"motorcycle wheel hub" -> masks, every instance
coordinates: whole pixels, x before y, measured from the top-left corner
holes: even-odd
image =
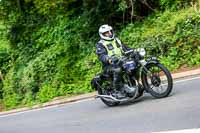
[[[155,75],[151,77],[151,81],[152,83],[155,87],[159,87],[161,83],[161,81],[160,77],[159,77]]]

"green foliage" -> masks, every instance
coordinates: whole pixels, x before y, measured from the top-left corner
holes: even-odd
[[[7,68],[8,70],[10,65],[11,59],[11,51],[9,46],[9,42],[6,38],[6,35],[7,31],[5,26],[2,22],[1,20],[0,25],[0,77],[1,75],[3,79],[4,77],[4,76],[7,71]],[[4,98],[3,97],[3,89],[2,91],[3,85],[3,81],[4,80],[0,79],[0,99]]]
[[[176,69],[182,65],[192,66],[193,65],[200,65],[199,56],[200,50],[199,52],[200,38],[200,18],[199,14],[195,12],[191,7],[187,9],[181,10],[177,12],[171,12],[167,11],[163,13],[159,14],[158,13],[155,17],[151,17],[142,23],[131,24],[122,30],[121,36],[125,42],[133,47],[144,47],[148,50],[149,54],[153,55],[160,56],[161,61],[171,70]]]
[[[123,11],[124,12],[128,7],[128,6],[125,0],[121,0],[119,4],[118,11]]]
[[[38,97],[39,101],[44,102],[45,102],[55,97],[56,95],[57,97],[57,89],[52,87],[51,85],[44,83],[41,87],[40,92],[39,90]]]
[[[9,97],[13,94],[7,92],[8,88],[10,90],[19,97],[16,101],[16,103],[30,104],[34,101],[38,101],[43,102],[47,101],[56,96],[65,95],[71,95],[84,93],[92,91],[90,87],[90,83],[91,77],[87,77],[87,73],[83,74],[78,68],[85,70],[83,60],[82,58],[89,53],[94,44],[92,40],[84,40],[82,36],[84,32],[83,30],[88,30],[81,27],[82,23],[79,18],[71,20],[63,18],[65,16],[58,16],[53,20],[49,19],[47,23],[41,24],[40,22],[33,20],[24,21],[20,21],[21,24],[17,23],[11,29],[10,35],[9,37],[11,41],[11,48],[15,49],[14,58],[12,69],[8,72],[5,80],[6,84],[4,86],[3,92],[5,97]],[[6,106],[9,107],[13,107],[12,103],[12,99],[3,99]],[[55,93],[51,92],[55,87],[57,92]],[[88,78],[86,83],[85,81],[85,77]],[[45,92],[51,93],[46,95]]]
[[[162,9],[169,9],[176,10],[187,6],[191,3],[189,2],[192,2],[192,0],[160,0],[160,5]]]
[[[157,1],[149,0],[147,4],[141,0],[137,1],[121,0],[114,1],[104,0],[106,1],[99,0],[95,1],[89,0],[67,0],[69,1],[61,0],[2,0],[0,3],[0,16],[5,23],[0,24],[0,66],[4,77],[4,81],[0,83],[0,99],[7,108],[14,108],[19,105],[31,105],[39,102],[45,102],[50,100],[57,96],[70,96],[89,92],[93,91],[90,86],[90,81],[95,74],[101,72],[101,65],[95,53],[95,44],[97,41],[97,31],[100,24],[108,23],[116,27],[124,27],[120,33],[121,39],[132,47],[139,47],[143,46],[149,49],[150,54],[154,54],[158,55],[164,64],[171,69],[175,69],[184,64],[190,66],[199,65],[200,54],[199,39],[199,19],[199,15],[189,8],[183,9],[180,8],[185,6],[189,2],[177,1],[171,1],[161,0]],[[171,12],[169,9],[182,9],[176,12]],[[155,12],[161,8],[164,13]],[[135,22],[126,26],[131,20]],[[150,15],[150,16],[141,22],[144,17]],[[166,9],[170,11],[163,11]]]
[[[8,108],[13,108],[19,104],[21,102],[19,102],[21,98],[21,96],[15,91],[18,91],[13,89],[16,87],[18,86],[16,86],[18,81],[15,75],[14,74],[14,70],[12,67],[7,74],[4,81],[3,88],[3,101],[4,105]]]

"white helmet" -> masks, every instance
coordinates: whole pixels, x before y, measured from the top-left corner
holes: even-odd
[[[99,30],[99,34],[101,38],[101,39],[106,40],[113,40],[115,37],[113,30],[114,29],[110,26],[106,24],[105,24],[101,26],[100,26]],[[110,36],[106,36],[103,34],[107,32],[110,32]]]

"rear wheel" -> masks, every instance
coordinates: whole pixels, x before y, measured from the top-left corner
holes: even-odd
[[[168,69],[161,64],[159,64],[151,63],[146,66],[142,72],[142,82],[144,86],[153,97],[157,98],[161,98],[166,97],[171,93],[173,86],[173,80],[171,74]]]
[[[110,107],[116,106],[120,104],[120,102],[115,101],[104,98],[100,98],[104,104],[105,104]],[[101,95],[108,95],[104,93],[103,92],[99,87],[98,89],[98,94]]]
[[[110,95],[110,92],[108,87],[110,83],[109,81],[103,81],[101,84],[101,89],[99,86],[97,90],[99,95]],[[100,98],[104,104],[105,104],[110,107],[116,106],[120,104],[120,102],[109,99],[104,98]]]

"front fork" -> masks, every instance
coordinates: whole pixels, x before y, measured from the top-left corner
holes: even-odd
[[[144,80],[143,82],[144,78],[143,80],[145,74],[146,75],[149,77],[152,77],[152,72],[148,70],[147,66],[151,64],[159,64],[160,63],[159,60],[158,61],[156,57],[151,57],[150,59],[146,61],[147,60],[140,60],[139,63],[140,63],[142,67],[141,74],[141,78],[144,89],[148,92],[148,88],[145,88],[144,85]]]
[[[147,76],[151,76],[151,72],[146,68],[146,65],[149,63],[145,60],[140,60],[139,62],[142,67],[142,72],[144,72]]]
[[[140,63],[142,67],[142,71],[148,76],[151,76],[152,75],[151,71],[150,71],[145,67],[149,64],[159,64],[159,60],[155,57],[151,57],[148,61],[144,60],[144,59],[139,61],[139,63]]]

